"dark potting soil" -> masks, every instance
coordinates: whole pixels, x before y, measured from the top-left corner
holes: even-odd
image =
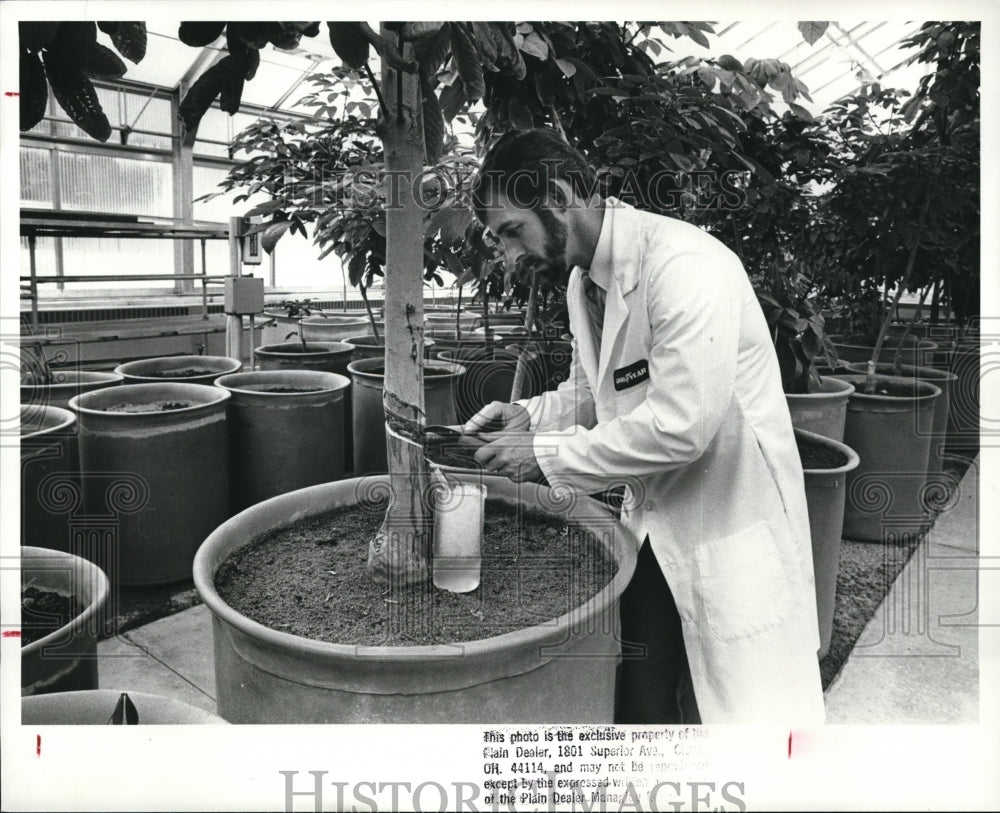
[[[459,445],[453,439],[443,438],[427,439],[424,448],[426,457],[428,461],[442,465],[466,469],[481,471],[482,467],[474,458],[477,448]]]
[[[847,464],[848,460],[847,456],[836,450],[817,444],[811,443],[807,441],[797,440],[798,450],[803,469],[834,469],[839,468]]]
[[[121,413],[130,413],[134,414],[154,412],[169,411],[188,408],[192,406],[191,402],[169,401],[157,401],[153,402],[140,404],[132,403],[116,404],[104,408],[103,411]]]
[[[372,582],[366,570],[368,543],[381,525],[386,503],[368,503],[327,513],[268,532],[229,557],[218,570],[214,584],[225,602],[242,614],[270,628],[316,640],[363,646],[409,646],[480,640],[549,621],[584,603],[608,584],[617,567],[593,533],[571,529],[559,520],[523,512],[488,500],[485,512],[481,583],[475,591],[459,594],[435,588],[430,581],[390,596]]]
[[[279,386],[273,386],[252,390],[256,392],[275,393],[310,393],[323,391],[318,388],[302,388]]]
[[[68,624],[74,618],[82,613],[86,607],[73,595],[68,596],[52,591],[41,589],[33,585],[24,585],[21,592],[22,605],[21,624],[21,647],[25,646],[43,638]]]
[[[177,369],[173,369],[147,372],[143,374],[145,377],[156,378],[183,378],[210,375],[215,371],[203,368],[181,368]]]
[[[430,366],[425,366],[423,373],[425,377],[436,377],[454,375],[450,369]],[[385,375],[385,370],[384,365],[375,365],[370,368],[363,369],[363,372],[375,375]]]

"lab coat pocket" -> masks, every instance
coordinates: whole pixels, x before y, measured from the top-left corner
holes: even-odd
[[[761,520],[752,526],[729,536],[706,542],[699,547],[696,554],[701,578],[702,601],[706,623],[714,636],[722,642],[731,642],[771,629],[786,620],[792,612],[793,601],[780,555],[767,523]]]

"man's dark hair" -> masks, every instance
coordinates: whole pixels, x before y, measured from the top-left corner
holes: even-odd
[[[515,131],[505,134],[487,153],[472,186],[472,199],[476,216],[484,223],[486,209],[498,204],[499,195],[504,195],[513,205],[537,211],[548,195],[549,185],[553,180],[565,180],[582,198],[588,198],[598,189],[597,175],[583,154],[571,146],[552,129],[538,128],[526,131]]]

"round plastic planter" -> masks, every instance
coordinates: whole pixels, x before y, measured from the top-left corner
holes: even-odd
[[[543,380],[541,386],[541,392],[553,389],[568,378],[572,364],[572,343],[563,340],[543,342],[533,339],[527,342],[532,351],[537,354],[542,365],[543,373]],[[512,353],[518,353],[522,345],[510,344],[505,349]]]
[[[426,328],[435,328],[454,329],[457,321],[458,329],[462,331],[470,330],[481,322],[482,316],[474,311],[463,310],[456,316],[456,311],[444,312],[429,311],[425,309],[424,322]]]
[[[20,386],[20,401],[22,405],[44,405],[68,409],[68,403],[71,398],[84,392],[115,386],[123,382],[123,376],[112,372],[68,370],[57,370],[52,372],[54,381],[50,384],[34,384],[22,382]]]
[[[312,341],[307,343],[295,342],[259,347],[256,352],[260,370],[282,370],[303,369],[333,373],[349,378],[350,374],[346,368],[352,358],[354,346],[342,341],[320,342]],[[346,465],[352,466],[353,456],[352,392],[349,387],[344,392],[344,403],[345,417],[343,425],[343,437]]]
[[[980,391],[982,371],[980,365],[981,360],[980,355],[981,341],[978,337],[962,338],[957,342],[951,361],[950,371],[958,377],[953,387],[947,439],[949,447],[969,453],[979,449],[980,441]]]
[[[385,421],[383,402],[384,376],[384,362],[380,357],[351,362],[348,366],[353,388],[354,470],[356,475],[387,472]],[[454,392],[457,383],[466,372],[463,366],[446,362],[435,361],[428,364],[424,370],[425,423],[431,424],[453,425],[457,423]]]
[[[123,691],[112,689],[97,689],[88,691],[76,691],[26,698],[21,700],[21,724],[26,726],[45,725],[107,725]],[[135,707],[139,725],[185,724],[189,725],[226,724],[225,720],[209,712],[186,703],[162,696],[138,692],[126,691]]]
[[[595,532],[615,558],[618,571],[610,583],[589,601],[555,620],[491,638],[449,646],[370,647],[322,642],[276,631],[252,621],[224,603],[214,588],[214,576],[221,563],[233,552],[268,530],[318,513],[356,504],[360,496],[389,488],[388,477],[372,477],[316,486],[278,497],[244,511],[216,530],[199,550],[194,567],[195,586],[212,613],[218,713],[231,723],[612,723],[616,665],[619,653],[618,601],[635,568],[636,539],[592,499],[560,500],[547,487],[514,483],[498,477],[485,477],[489,497],[566,517],[570,524]],[[360,556],[367,540],[358,540]]]
[[[371,324],[367,318],[346,318],[315,316],[310,316],[299,321],[301,336],[307,342],[342,342],[347,337],[371,332]]]
[[[238,372],[242,367],[242,362],[236,359],[220,356],[182,355],[138,360],[121,364],[114,371],[122,376],[125,384],[176,382],[211,385],[219,376]]]
[[[925,490],[935,403],[942,391],[932,384],[904,377],[876,376],[876,382],[901,388],[911,394],[905,395],[864,394],[864,375],[844,375],[839,377],[854,385],[855,391],[849,398],[844,442],[860,456],[860,465],[848,474],[844,524],[844,536],[849,539],[879,542],[920,533],[925,527],[928,514]]]
[[[442,351],[437,354],[439,360],[460,364],[466,368],[466,373],[458,383],[456,394],[456,407],[458,422],[465,423],[484,406],[493,401],[509,402],[519,353],[503,349],[463,348]],[[526,360],[527,364],[522,390],[522,397],[528,397],[542,393],[544,375],[537,355],[532,353]]]
[[[276,345],[288,342],[298,338],[299,332],[298,322],[302,315],[290,315],[282,309],[274,310],[265,308],[262,315],[265,319],[260,326],[260,341],[262,345]]]
[[[817,433],[837,441],[843,441],[848,401],[854,390],[853,385],[840,379],[831,377],[821,377],[821,386],[819,392],[785,395],[794,427]]]
[[[353,347],[351,361],[373,358],[384,360],[385,348],[383,335],[377,341],[374,336],[356,336],[347,338],[343,341]],[[431,358],[436,351],[436,342],[426,337],[423,342],[425,360]]]
[[[77,443],[77,418],[73,412],[59,407],[20,405],[20,444],[21,544],[62,551],[70,551],[69,513],[77,506],[80,490],[79,461]]]
[[[190,578],[190,566],[198,546],[210,532],[229,516],[228,443],[225,418],[230,392],[213,386],[170,382],[159,384],[126,385],[84,394],[71,399],[70,406],[78,414],[83,496],[86,513],[96,516],[114,515],[117,539],[113,540],[117,562],[101,562],[115,584],[138,586],[173,583]],[[177,404],[187,405],[180,408],[162,409]]]
[[[345,418],[344,392],[351,386],[348,378],[333,373],[302,370],[239,373],[220,377],[214,385],[232,393],[227,405],[231,496],[231,510],[235,512],[274,496],[301,488],[342,478],[345,472],[344,422]]]
[[[830,336],[840,362],[863,362],[871,359],[875,345],[866,343],[870,341],[856,336]],[[934,342],[910,336],[906,341],[901,352],[902,363],[916,365],[931,361],[937,358],[938,345]],[[886,336],[880,355],[881,361],[891,361],[901,340],[901,337]]]
[[[818,657],[824,657],[829,651],[832,634],[837,580],[843,526],[847,475],[859,466],[860,458],[852,449],[844,444],[820,434],[796,428],[795,433],[798,445],[812,445],[838,452],[846,458],[846,464],[836,468],[803,468],[809,520],[821,645]]]
[[[97,638],[101,623],[101,616],[109,591],[109,580],[100,568],[80,557],[68,553],[24,545],[21,549],[21,579],[23,585],[32,584],[41,589],[75,597],[85,608],[83,612],[63,627],[21,648],[21,696],[55,692],[96,689],[98,685],[97,652]]]
[[[944,447],[946,442],[952,389],[957,376],[950,372],[930,367],[917,367],[909,365],[901,365],[900,370],[901,375],[929,382],[941,389],[942,394],[935,402],[928,466],[928,476],[939,475],[943,469]],[[894,365],[887,363],[876,365],[876,373],[882,375],[892,375]],[[863,363],[846,365],[852,373],[862,374],[866,373],[867,365]]]
[[[347,366],[351,359],[352,347],[344,342],[309,342],[305,346],[300,341],[269,345],[263,345],[254,350],[260,370],[282,370],[303,369],[328,372],[345,375]]]

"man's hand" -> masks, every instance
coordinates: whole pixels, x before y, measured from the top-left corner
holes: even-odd
[[[462,430],[464,434],[476,434],[481,432],[512,431],[522,432],[529,430],[530,418],[528,411],[522,405],[493,401],[478,412],[465,424]]]
[[[504,476],[516,482],[540,482],[544,476],[533,451],[533,432],[509,432],[480,434],[480,438],[487,441],[487,445],[480,447],[475,454],[475,460],[489,472]]]

